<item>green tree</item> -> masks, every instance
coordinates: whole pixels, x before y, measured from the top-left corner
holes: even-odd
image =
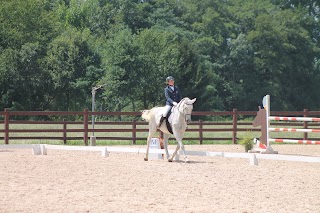
[[[55,18],[47,2],[42,2],[34,0],[18,1],[3,1],[0,7],[0,44],[1,54],[0,65],[2,82],[0,86],[1,90],[2,102],[3,107],[10,107],[21,110],[42,110],[47,108],[47,95],[46,91],[50,86],[47,73],[42,71],[42,62],[47,42],[56,35],[56,29]]]
[[[80,32],[70,27],[65,33],[58,37],[50,43],[47,54],[45,63],[46,65],[46,70],[50,73],[55,90],[52,96],[52,106],[57,109],[62,110],[81,110],[88,104],[88,100],[90,100],[90,94],[91,88],[99,78],[101,75],[102,71],[99,67],[100,61],[100,56],[91,51],[88,41],[90,40],[90,35],[87,31]]]

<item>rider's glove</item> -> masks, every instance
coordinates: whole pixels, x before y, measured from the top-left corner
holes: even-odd
[[[177,104],[177,102],[173,102],[173,105],[176,106]]]

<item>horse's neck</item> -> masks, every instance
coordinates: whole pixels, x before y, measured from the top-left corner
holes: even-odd
[[[179,121],[176,123],[182,124],[186,124],[185,117],[185,115],[179,112],[179,111],[178,107],[175,107],[172,114],[173,118],[172,119],[173,124],[174,122],[175,121]]]

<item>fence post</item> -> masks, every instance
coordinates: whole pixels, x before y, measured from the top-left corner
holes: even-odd
[[[308,121],[304,121],[303,128],[306,129],[308,128]],[[308,140],[308,134],[309,133],[305,132],[303,138],[303,140]],[[304,117],[308,117],[308,109],[304,109]]]
[[[7,108],[5,108],[5,112],[4,125],[4,140],[5,144],[9,144],[9,121],[10,123],[9,115],[10,117],[9,111],[11,111]]]
[[[201,120],[199,120],[199,133],[200,145],[202,145],[203,141],[203,121]]]
[[[232,142],[233,144],[237,144],[237,110],[235,107],[233,110],[233,131]]]
[[[87,147],[88,144],[88,109],[87,107],[84,111],[84,142]]]
[[[137,144],[136,143],[136,126],[137,126],[136,122],[137,124],[136,120],[134,120],[132,126],[132,131],[133,145]]]
[[[63,141],[65,145],[67,141],[67,123],[65,118],[63,118]]]

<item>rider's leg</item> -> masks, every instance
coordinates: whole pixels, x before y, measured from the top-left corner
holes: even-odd
[[[172,107],[170,105],[166,105],[164,111],[163,115],[161,117],[158,127],[160,127],[166,117],[168,113],[171,109]]]

